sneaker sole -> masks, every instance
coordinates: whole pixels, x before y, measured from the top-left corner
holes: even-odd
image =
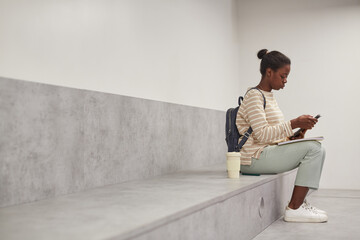
[[[311,223],[319,223],[326,222],[328,221],[327,217],[326,219],[322,219],[308,218],[298,218],[284,217],[284,221],[289,222],[294,222]]]

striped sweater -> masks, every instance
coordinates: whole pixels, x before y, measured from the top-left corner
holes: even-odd
[[[266,100],[266,107],[264,111],[264,101],[260,92],[256,89],[252,89],[246,94],[237,114],[236,123],[239,133],[243,135],[251,125],[253,132],[240,151],[241,155],[241,165],[251,165],[251,161],[252,157],[258,159],[261,153],[266,146],[280,142],[293,135],[290,121],[284,121],[284,116],[279,108],[276,100],[271,92],[262,91]]]

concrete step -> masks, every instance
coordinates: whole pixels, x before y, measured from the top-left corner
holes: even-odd
[[[211,166],[194,169],[142,180],[107,186],[67,195],[15,206],[0,208],[0,239],[87,239],[134,239],[138,240],[155,239],[249,239],[254,237],[282,215],[287,201],[290,196],[296,174],[296,170],[276,175],[242,176],[238,179],[228,179],[225,169],[225,164],[216,164]]]

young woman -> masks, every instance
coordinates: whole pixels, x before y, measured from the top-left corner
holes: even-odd
[[[244,173],[257,174],[280,173],[291,170],[298,167],[298,170],[292,197],[285,211],[284,220],[291,222],[326,222],[328,219],[326,212],[316,208],[308,203],[305,198],[309,189],[318,189],[321,174],[325,157],[325,150],[318,141],[307,141],[278,146],[276,143],[287,140],[293,136],[293,129],[299,128],[304,129],[297,138],[303,138],[307,129],[312,129],[317,122],[317,119],[309,115],[303,115],[289,121],[285,121],[282,113],[274,97],[272,90],[284,89],[290,70],[291,60],[283,54],[277,51],[273,51],[269,52],[265,49],[258,51],[258,58],[261,59],[260,70],[262,76],[260,83],[255,87],[258,89],[250,89],[245,96],[237,114],[236,124],[240,134],[244,134],[251,125],[253,132],[241,150],[241,171]],[[264,110],[264,96],[266,100],[266,106]]]

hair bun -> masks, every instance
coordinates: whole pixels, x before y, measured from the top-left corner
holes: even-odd
[[[261,50],[257,53],[257,57],[260,59],[264,59],[263,58],[266,54],[268,51],[267,49],[263,49]]]

